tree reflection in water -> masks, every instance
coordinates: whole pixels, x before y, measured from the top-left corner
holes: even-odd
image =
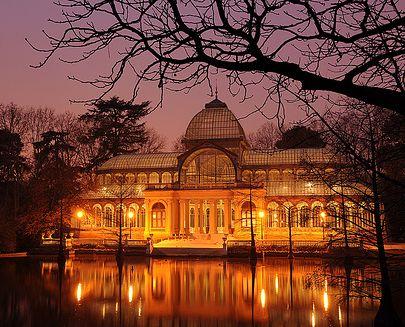
[[[346,326],[371,325],[378,308],[379,289],[373,264],[355,262],[351,268],[339,263],[317,259],[270,259],[260,260],[255,263],[236,259],[230,260],[174,260],[170,259],[126,258],[121,267],[113,258],[91,257],[78,257],[67,260],[64,267],[58,267],[57,262],[43,261],[3,261],[0,267],[0,280],[8,282],[0,284],[0,322],[5,326],[157,326],[277,326],[281,325],[296,326]]]

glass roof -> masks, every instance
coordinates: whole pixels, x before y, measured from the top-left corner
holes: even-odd
[[[322,148],[318,149],[312,148],[306,149],[299,149],[277,150],[268,153],[248,150],[243,153],[243,160],[242,164],[248,166],[261,166],[282,164],[289,165],[296,165],[300,164],[304,159],[312,163],[327,163],[332,160],[332,156],[327,150]]]
[[[132,154],[120,155],[110,159],[103,164],[98,170],[100,171],[107,170],[134,169],[147,168],[172,168],[177,169],[178,162],[177,157],[182,153],[175,152],[170,153],[164,153],[142,154]]]
[[[185,135],[185,140],[205,140],[214,139],[245,138],[244,130],[235,116],[227,107],[227,105],[218,99],[214,99],[214,100],[206,104],[204,109],[199,112],[193,117],[188,126]]]

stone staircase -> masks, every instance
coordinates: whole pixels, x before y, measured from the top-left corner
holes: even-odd
[[[222,239],[220,241],[213,239],[209,240],[203,239],[167,239],[169,240],[164,240],[158,243],[153,244],[152,256],[175,256],[188,257],[192,256],[205,257],[217,257],[226,256],[226,249],[224,249]]]

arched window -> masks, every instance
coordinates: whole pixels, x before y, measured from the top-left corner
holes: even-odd
[[[341,226],[341,222],[339,218],[338,210],[338,206],[334,203],[331,203],[327,205],[327,214],[329,218],[330,216],[330,223],[331,227],[336,228],[340,228]]]
[[[230,158],[226,154],[219,150],[215,149],[203,149],[195,152],[186,159],[182,167],[180,181],[182,185],[193,187],[202,186],[212,186],[219,185],[223,186],[235,183],[235,168]]]
[[[121,223],[123,227],[127,226],[126,221],[125,209],[125,205],[119,206],[121,205],[117,205],[116,208],[115,222],[115,226],[120,226],[120,220],[121,218]]]
[[[324,219],[326,220],[326,216],[325,218],[323,218],[321,217],[322,207],[319,205],[314,205],[312,211],[313,227],[322,227],[322,226],[324,223],[326,227],[326,221],[321,221]]]
[[[295,225],[297,227],[307,227],[309,226],[310,214],[310,210],[307,204],[301,204],[303,205],[299,206],[298,213],[298,218]]]
[[[126,176],[126,180],[128,184],[134,184],[135,182],[135,175],[132,173],[128,173]]]
[[[133,227],[135,226],[137,227],[136,223],[137,217],[136,219],[139,210],[139,206],[135,203],[133,203],[129,205],[128,211],[126,215],[128,218],[127,223],[129,227]]]
[[[250,227],[251,225],[251,220],[250,203],[251,202],[247,201],[243,203],[241,212],[242,226],[243,227]],[[252,208],[252,216],[253,226],[255,226],[256,222],[256,207],[253,201],[251,206]]]
[[[219,207],[218,209],[217,207],[217,227],[224,227],[224,209]]]
[[[250,182],[252,178],[252,172],[249,170],[244,170],[242,173],[242,181],[246,182]]]
[[[137,177],[137,182],[140,184],[147,184],[147,175],[144,173],[139,173]]]
[[[267,213],[267,217],[265,226],[268,227],[281,227],[280,221],[282,217],[281,216],[279,211],[278,204],[274,202],[268,204]]]
[[[271,171],[270,169],[268,176],[269,174],[269,180],[270,182],[274,181],[278,181],[280,178],[280,172],[278,170],[272,169]]]
[[[159,174],[155,172],[151,172],[153,173],[150,173],[149,178],[149,183],[152,184],[159,184]]]
[[[172,183],[172,177],[170,173],[168,172],[164,172],[162,175],[162,183],[164,184],[168,184]]]
[[[102,210],[101,205],[97,204],[93,206],[93,213],[96,227],[97,226],[102,226]]]
[[[176,182],[178,182],[178,172],[175,172],[173,177],[173,181]]]
[[[194,207],[191,207],[190,210],[190,214],[189,212],[190,218],[190,227],[193,228],[195,227],[195,211]]]
[[[143,205],[138,211],[137,214],[136,223],[136,227],[145,227],[145,210]]]
[[[111,183],[111,176],[110,174],[106,174],[105,177],[104,183],[107,185],[110,185]]]
[[[111,205],[107,205],[105,208],[104,219],[104,226],[107,227],[113,227],[114,218],[113,209]]]
[[[104,179],[102,174],[101,174],[97,176],[97,183],[98,185],[102,185],[104,184],[104,180],[102,179]]]
[[[255,182],[260,183],[265,183],[267,179],[266,172],[263,170],[257,170],[255,173]]]
[[[165,228],[165,222],[166,216],[165,207],[163,203],[159,202],[156,202],[152,207],[152,228]]]

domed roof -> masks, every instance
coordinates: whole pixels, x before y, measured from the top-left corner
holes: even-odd
[[[225,103],[216,98],[205,105],[205,109],[202,110],[195,115],[190,122],[187,128],[185,135],[185,140],[198,140],[221,139],[245,139],[244,131],[238,120],[231,111],[230,111]]]

